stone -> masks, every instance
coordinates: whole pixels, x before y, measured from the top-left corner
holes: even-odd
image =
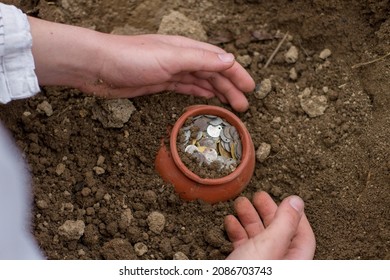
[[[71,221],[73,220],[66,220],[63,225],[61,225],[58,229],[58,234],[63,237],[67,240],[79,240],[84,233],[85,227],[85,223],[81,220]]]
[[[100,167],[104,164],[105,160],[105,157],[101,155],[99,155],[97,161],[96,165]]]
[[[271,145],[267,143],[264,142],[260,144],[260,145],[256,151],[256,159],[260,162],[262,163],[263,162],[267,159],[271,151]]]
[[[244,68],[250,66],[250,65],[252,62],[252,58],[248,55],[239,55],[238,57],[237,55],[236,61],[241,64]]]
[[[105,173],[105,169],[99,166],[94,166],[96,167],[93,167],[94,172],[98,175],[101,175]]]
[[[102,124],[104,128],[123,128],[124,124],[128,122],[132,114],[136,109],[131,101],[127,99],[109,99],[105,100],[99,100],[92,108],[92,118],[99,120]]]
[[[171,13],[163,17],[158,30],[157,34],[174,35],[178,35],[188,37],[197,40],[201,41],[206,42],[208,38],[205,30],[200,22],[192,20],[188,18],[183,14],[179,12],[175,11],[171,11]]]
[[[299,53],[298,48],[293,45],[289,48],[289,49],[284,55],[285,61],[290,64],[291,64],[295,63],[298,59],[299,57]]]
[[[319,55],[320,58],[324,60],[325,60],[329,57],[330,57],[332,53],[331,50],[327,49],[325,49],[321,51]]]
[[[311,118],[317,117],[323,115],[328,106],[328,101],[326,96],[322,95],[312,95],[310,89],[305,89],[302,94],[299,95],[301,108],[304,110],[307,115]]]
[[[255,90],[254,95],[257,99],[264,99],[272,90],[272,83],[270,79],[265,79],[258,85],[257,85]]]
[[[49,102],[45,100],[45,101],[41,102],[43,103],[38,104],[37,109],[38,112],[44,113],[49,117],[53,115],[53,109],[50,103]]]
[[[180,252],[176,252],[173,256],[173,260],[189,260],[189,259],[184,253],[179,251]]]
[[[298,74],[295,68],[296,67],[292,67],[289,72],[289,77],[292,81],[296,81],[298,78]]]
[[[44,200],[40,200],[36,201],[36,204],[38,208],[42,210],[43,209],[49,208],[48,207],[48,203]]]
[[[158,234],[160,234],[164,228],[165,224],[165,217],[164,215],[160,213],[155,211],[155,212],[150,213],[148,217],[147,218],[147,222],[150,230],[155,233]]]
[[[65,164],[61,163],[59,163],[56,168],[55,173],[59,176],[63,174],[65,170],[66,167]]]
[[[133,216],[131,211],[128,207],[127,209],[123,210],[120,217],[119,226],[123,230],[128,228],[133,218]]]
[[[141,242],[137,242],[139,243],[134,244],[134,250],[137,256],[141,256],[148,252],[148,246]]]

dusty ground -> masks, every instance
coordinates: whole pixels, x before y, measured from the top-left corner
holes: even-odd
[[[256,149],[263,142],[271,145],[271,153],[263,163],[257,162],[254,176],[242,195],[250,197],[258,190],[266,190],[278,201],[290,194],[298,194],[304,198],[308,217],[313,227],[317,240],[316,259],[390,259],[390,112],[390,57],[378,59],[390,52],[390,4],[389,0],[243,1],[132,0],[35,1],[11,1],[32,15],[51,20],[79,25],[106,32],[129,30],[156,33],[163,16],[174,10],[202,24],[210,42],[218,44],[237,55],[257,82],[270,78],[273,90],[263,100],[249,94],[250,110],[240,116],[251,133]],[[48,259],[113,259],[117,258],[162,259],[182,258],[197,259],[220,259],[226,257],[231,248],[223,228],[223,216],[233,212],[232,201],[211,205],[200,202],[185,202],[179,199],[170,185],[164,183],[155,172],[154,161],[159,141],[168,125],[172,125],[186,106],[202,103],[217,103],[168,93],[132,100],[136,110],[122,128],[105,128],[95,115],[103,103],[71,89],[57,88],[43,88],[41,94],[29,100],[14,102],[0,108],[1,121],[9,127],[30,164],[34,190],[34,233]],[[309,101],[319,99],[326,110],[315,117],[310,117],[304,101],[299,97],[306,87]],[[299,56],[295,63],[286,63],[284,55],[292,44],[298,48]],[[289,36],[268,67],[263,66],[287,31]],[[63,225],[67,220],[80,222],[73,224],[82,231],[71,234]],[[54,110],[50,116],[36,107],[46,100]],[[323,60],[319,54],[328,47],[332,54]],[[292,68],[296,70],[296,77],[289,75]],[[379,59],[366,65],[357,64]]]

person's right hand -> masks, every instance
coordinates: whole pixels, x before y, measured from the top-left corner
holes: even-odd
[[[121,36],[102,33],[79,27],[45,21],[30,17],[30,21],[33,44],[32,48],[38,79],[40,85],[59,85],[75,87],[86,93],[112,98],[127,98],[156,93],[169,90],[184,94],[207,98],[218,97],[222,102],[230,104],[235,111],[246,111],[249,106],[248,101],[244,93],[253,91],[255,87],[255,82],[246,70],[235,60],[233,55],[216,46],[180,36],[154,35]]]
[[[304,212],[304,204],[301,198],[297,196],[291,196],[283,200],[279,207],[266,192],[259,192],[254,195],[253,206],[246,197],[240,197],[236,199],[235,204],[238,219],[232,215],[225,217],[225,227],[229,238],[233,244],[234,249],[227,259],[313,259],[315,250],[315,237],[310,225]]]

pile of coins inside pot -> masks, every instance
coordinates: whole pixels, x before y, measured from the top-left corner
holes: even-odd
[[[240,162],[242,153],[242,143],[237,129],[225,120],[217,116],[211,115],[199,115],[194,117],[189,118],[179,132],[177,142],[178,148],[183,152],[190,154],[199,164],[199,166],[215,165],[221,170],[229,171],[229,173],[234,171]]]

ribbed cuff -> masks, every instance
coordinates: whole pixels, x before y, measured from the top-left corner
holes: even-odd
[[[30,97],[34,95],[40,91],[37,78],[34,71],[35,67],[32,52],[32,37],[30,31],[30,26],[26,15],[20,10],[13,6],[2,4],[0,2],[0,103],[6,103],[15,99],[20,99]]]

